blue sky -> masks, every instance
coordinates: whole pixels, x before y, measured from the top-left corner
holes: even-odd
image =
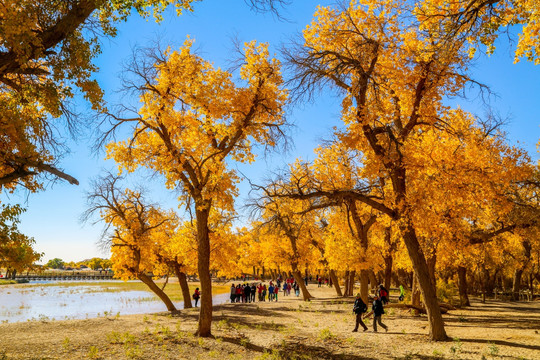
[[[329,4],[329,1],[293,1],[282,13],[286,20],[281,20],[271,13],[259,14],[254,12],[242,1],[205,0],[194,5],[194,12],[177,17],[173,12],[168,12],[161,24],[134,16],[119,26],[119,35],[113,39],[105,39],[102,44],[103,52],[96,61],[101,70],[95,76],[106,93],[107,99],[115,100],[114,92],[119,86],[118,76],[124,61],[128,60],[132,47],[147,46],[156,39],[176,47],[183,43],[187,35],[194,39],[199,54],[216,65],[226,68],[233,50],[232,39],[236,38],[242,42],[253,40],[268,42],[272,51],[276,52],[280,45],[299,33],[311,20],[317,4]],[[114,169],[114,164],[103,160],[103,153],[94,156],[89,149],[91,143],[89,138],[71,144],[72,153],[61,162],[61,167],[80,181],[80,186],[73,186],[61,181],[48,186],[46,190],[36,194],[18,193],[0,195],[1,203],[21,203],[29,209],[21,218],[21,231],[35,238],[37,250],[45,253],[43,262],[56,257],[69,261],[77,261],[96,256],[105,257],[109,255],[100,251],[96,245],[102,225],[81,224],[78,219],[85,208],[85,192],[90,189],[90,180],[99,175],[102,169]],[[524,61],[514,65],[512,50],[505,39],[499,43],[495,55],[488,57],[482,54],[473,71],[474,78],[490,86],[497,96],[491,98],[491,105],[503,116],[510,116],[510,123],[506,128],[511,142],[525,148],[534,160],[538,160],[536,145],[540,137],[540,68]],[[240,167],[241,171],[256,182],[272,171],[299,157],[313,160],[313,150],[321,138],[327,137],[333,126],[340,126],[339,115],[339,101],[331,94],[325,94],[318,97],[314,103],[291,109],[288,116],[290,121],[296,125],[291,134],[294,140],[294,147],[287,155],[276,154],[267,158],[260,157],[254,165]],[[175,196],[163,190],[160,181],[143,180],[152,190],[153,199],[167,207],[176,207]],[[484,113],[478,98],[468,100],[456,99],[452,101],[466,109],[479,114]],[[246,198],[248,187],[245,183],[241,185],[241,198]],[[78,106],[83,113],[88,106],[82,102]]]

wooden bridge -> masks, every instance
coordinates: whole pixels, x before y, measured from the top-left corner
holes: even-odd
[[[26,280],[30,281],[35,280],[74,281],[78,280],[82,281],[87,280],[108,280],[113,279],[114,273],[106,271],[72,271],[67,272],[53,272],[35,273],[17,274],[14,280]]]

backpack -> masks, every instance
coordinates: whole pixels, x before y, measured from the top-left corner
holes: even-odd
[[[378,300],[375,300],[373,303],[373,311],[375,316],[379,316],[383,314],[385,314],[383,305],[382,301]]]
[[[367,310],[367,306],[363,301],[362,299],[358,299],[359,301],[358,305],[357,303],[355,301],[355,305],[357,305],[357,306],[354,307],[353,312],[357,314],[361,313],[365,313]]]

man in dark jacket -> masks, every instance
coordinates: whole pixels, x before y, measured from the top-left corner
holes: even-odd
[[[356,325],[353,331],[353,332],[357,332],[360,324],[363,328],[365,332],[369,329],[368,328],[362,320],[362,314],[366,312],[367,310],[367,306],[363,301],[360,296],[360,292],[356,295],[356,299],[353,307],[353,311],[356,315]]]
[[[388,331],[388,327],[384,324],[382,322],[382,316],[384,313],[383,303],[380,297],[376,296],[373,302],[372,307],[372,311],[374,316],[373,323],[373,331],[377,333],[377,321],[381,327],[385,329],[386,333]]]

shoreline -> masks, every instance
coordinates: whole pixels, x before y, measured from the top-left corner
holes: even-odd
[[[214,338],[198,338],[193,335],[197,327],[198,309],[180,310],[173,314],[165,312],[148,315],[143,314],[114,316],[80,320],[44,321],[0,324],[2,342],[1,359],[150,359],[352,359],[465,359],[498,358],[531,360],[540,358],[540,301],[505,303],[498,301],[489,301],[485,304],[474,302],[472,308],[453,310],[444,316],[448,334],[452,339],[445,342],[432,342],[427,340],[428,324],[425,316],[413,316],[410,311],[388,308],[382,321],[389,326],[389,333],[371,331],[371,322],[367,323],[370,331],[353,333],[352,298],[336,298],[333,289],[312,287],[308,288],[316,298],[310,302],[303,302],[301,298],[280,296],[278,302],[228,303],[214,307],[212,331]]]

